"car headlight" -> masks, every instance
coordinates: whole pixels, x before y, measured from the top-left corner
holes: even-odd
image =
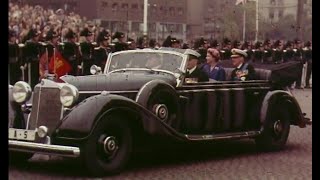
[[[93,75],[99,74],[101,71],[101,67],[94,65],[93,64],[90,68],[90,73]]]
[[[60,100],[63,106],[68,107],[72,106],[77,100],[79,95],[78,90],[75,86],[68,84],[67,84],[63,86],[60,91]]]
[[[32,91],[30,85],[27,83],[23,81],[17,81],[13,87],[12,92],[13,99],[18,103],[23,103],[29,100],[31,96]]]

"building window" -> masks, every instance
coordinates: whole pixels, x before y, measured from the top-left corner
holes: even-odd
[[[175,16],[175,8],[174,7],[171,7],[169,8],[170,16]]]
[[[270,0],[270,4],[272,5],[276,5],[276,0]]]
[[[269,17],[270,19],[274,19],[274,12],[272,11],[269,12]]]
[[[118,10],[118,3],[113,3],[112,5],[112,9],[113,11]]]
[[[283,16],[283,10],[279,10],[278,15],[279,18],[282,18]]]
[[[180,8],[178,8],[178,13],[179,15],[183,15],[183,10],[180,6]]]
[[[131,7],[133,10],[137,10],[138,8],[138,4],[132,4]]]
[[[108,2],[104,1],[101,2],[101,7],[103,8],[107,8],[108,6]]]
[[[127,3],[123,3],[121,7],[123,10],[127,10],[128,8],[128,4]]]

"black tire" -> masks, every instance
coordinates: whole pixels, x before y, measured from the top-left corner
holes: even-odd
[[[179,98],[177,94],[173,88],[170,85],[156,81],[154,81],[150,86],[150,87],[142,89],[140,93],[137,94],[141,94],[140,95],[138,99],[136,99],[137,102],[153,113],[158,117],[164,122],[171,126],[171,127],[178,128],[180,124],[178,120],[180,116],[180,112],[178,108],[179,106]],[[159,109],[160,109],[163,108],[165,115],[161,114]],[[156,110],[158,109],[159,111]]]
[[[25,163],[30,159],[32,158],[34,154],[33,153],[21,152],[14,151],[10,151],[9,154],[9,161],[14,164],[18,164]]]
[[[262,134],[258,136],[255,140],[258,150],[263,151],[273,151],[280,150],[284,148],[288,138],[290,130],[290,115],[288,111],[287,112],[285,108],[282,108],[287,106],[281,105],[276,105],[272,110],[268,112],[268,116],[265,123],[264,122]]]
[[[120,116],[106,116],[99,121],[85,143],[82,148],[81,157],[86,167],[91,175],[96,176],[101,176],[109,174],[117,174],[125,167],[129,160],[132,152],[133,141],[132,132],[128,122],[124,119],[120,118]],[[110,137],[114,137],[115,141],[118,146],[114,152],[107,154],[102,143],[105,140]]]

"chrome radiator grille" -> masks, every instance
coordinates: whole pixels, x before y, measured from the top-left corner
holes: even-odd
[[[32,108],[31,115],[29,123],[29,128],[27,129],[32,129],[32,130],[42,125],[48,127],[49,131],[49,136],[60,120],[63,109],[63,107],[61,103],[59,98],[60,96],[60,89],[57,87],[47,87],[40,85],[39,85],[35,87],[33,97],[32,104]]]

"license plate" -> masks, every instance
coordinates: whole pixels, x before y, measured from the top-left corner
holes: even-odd
[[[33,130],[27,130],[19,129],[9,128],[9,139],[23,140],[30,141],[34,141],[35,139],[35,133],[37,133]]]

